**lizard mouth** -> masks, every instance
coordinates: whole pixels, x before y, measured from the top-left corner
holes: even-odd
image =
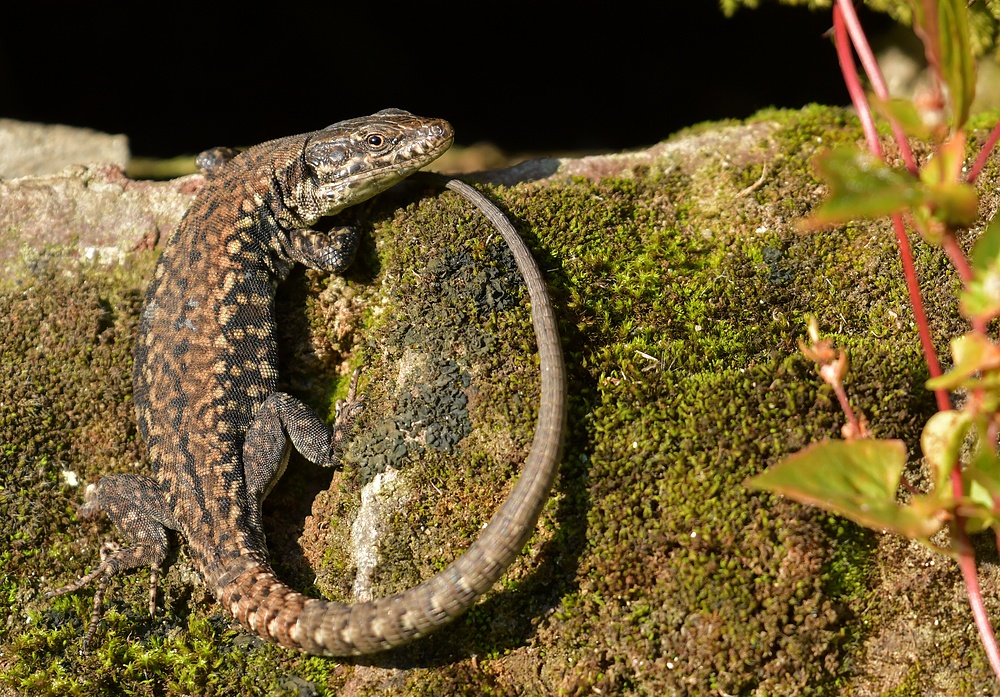
[[[403,179],[413,171],[401,165],[353,174],[345,174],[342,178],[335,182],[322,185],[316,191],[317,198],[325,204],[326,210],[325,215],[330,215],[348,206],[368,199],[384,191]]]
[[[387,185],[403,178],[413,170],[403,163],[389,165],[377,169],[354,173],[345,170],[336,176],[336,181],[321,185],[318,189],[318,195],[323,198],[339,198],[346,191],[355,191],[360,188],[365,188],[366,184],[375,180],[379,183],[386,182]]]

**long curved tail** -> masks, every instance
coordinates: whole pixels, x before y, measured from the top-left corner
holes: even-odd
[[[540,404],[534,439],[522,473],[513,489],[479,537],[462,556],[433,578],[402,593],[372,601],[349,605],[309,598],[292,590],[278,580],[267,565],[248,561],[245,569],[232,569],[224,583],[218,583],[219,601],[249,630],[284,646],[319,655],[360,655],[395,647],[432,632],[465,612],[494,584],[519,553],[533,531],[552,484],[560,461],[566,422],[566,377],[555,317],[541,273],[530,252],[502,212],[475,189],[458,180],[422,172],[417,177],[452,189],[475,204],[490,220],[508,243],[528,289],[540,360],[541,379]]]

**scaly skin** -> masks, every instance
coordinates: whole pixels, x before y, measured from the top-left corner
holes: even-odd
[[[189,546],[191,559],[220,603],[248,630],[284,646],[322,656],[364,654],[396,646],[424,635],[462,613],[489,589],[523,547],[546,500],[559,459],[565,419],[565,379],[554,318],[537,268],[505,218],[475,191],[449,183],[488,214],[501,231],[521,245],[514,253],[527,279],[542,359],[542,406],[535,440],[522,477],[479,539],[445,571],[402,594],[352,606],[305,597],[281,583],[269,565],[261,522],[261,503],[285,468],[291,446],[317,465],[336,466],[345,432],[362,405],[354,384],[331,429],[296,398],[276,391],[277,370],[274,307],[274,291],[295,263],[340,273],[351,262],[358,243],[358,232],[348,227],[324,233],[309,229],[318,219],[370,198],[438,157],[453,141],[452,127],[443,120],[417,117],[398,110],[385,110],[371,116],[337,123],[323,130],[264,143],[239,154],[220,147],[198,157],[209,179],[168,241],[147,294],[135,347],[134,390],[139,429],[147,444],[154,477],[125,474],[106,477],[87,488],[82,514],[107,513],[130,544],[123,548],[105,546],[98,569],[54,594],[75,590],[95,579],[99,582],[85,645],[91,640],[100,617],[103,594],[110,577],[144,565],[152,569],[150,607],[154,609],[156,577],[168,551],[168,530],[180,531]]]

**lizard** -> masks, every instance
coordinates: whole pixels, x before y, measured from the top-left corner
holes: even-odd
[[[192,563],[218,602],[242,626],[266,640],[310,654],[338,656],[367,654],[401,645],[426,634],[459,616],[493,585],[528,541],[552,483],[561,452],[566,416],[566,378],[553,310],[536,264],[504,215],[477,191],[455,180],[438,180],[473,201],[505,235],[526,278],[542,366],[542,397],[535,437],[521,477],[477,540],[443,572],[402,593],[368,602],[345,604],[307,597],[281,582],[269,565],[260,504],[284,472],[292,446],[314,464],[338,466],[347,431],[364,406],[354,372],[346,400],[338,403],[332,427],[296,398],[278,391],[274,306],[275,289],[296,262],[326,272],[340,273],[350,264],[360,241],[356,228],[343,226],[323,233],[312,229],[319,219],[374,196],[434,160],[454,142],[450,123],[388,108],[370,116],[341,121],[319,131],[272,140],[239,153],[223,147],[207,151],[197,159],[207,181],[167,241],[146,294],[134,348],[133,387],[138,427],[147,447],[152,476],[131,473],[108,475],[86,487],[80,517],[107,514],[128,544],[102,544],[100,565],[73,583],[49,592],[48,596],[71,592],[97,581],[93,609],[82,647],[86,651],[100,621],[104,593],[112,577],[144,566],[150,569],[149,612],[155,613],[157,582],[170,547],[169,531],[177,531],[186,543]]]

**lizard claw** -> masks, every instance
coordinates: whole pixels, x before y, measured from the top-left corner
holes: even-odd
[[[348,427],[351,423],[364,409],[364,395],[357,395],[357,382],[361,371],[359,367],[352,374],[351,380],[347,396],[345,400],[337,400],[335,407],[336,411],[335,430],[339,427],[344,428]]]

